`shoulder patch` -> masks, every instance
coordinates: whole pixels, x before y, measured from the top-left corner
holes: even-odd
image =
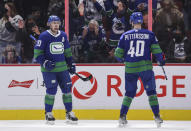
[[[40,40],[38,40],[36,46],[39,46],[40,48],[42,41]]]
[[[158,41],[158,40],[156,36],[155,37],[155,41],[159,42]]]
[[[62,38],[62,42],[65,42],[65,38],[63,36]]]

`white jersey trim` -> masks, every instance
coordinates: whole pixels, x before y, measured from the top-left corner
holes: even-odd
[[[54,37],[58,37],[61,33],[60,29],[59,31],[58,29],[58,34],[54,35],[51,31],[52,30],[47,30],[48,33]]]

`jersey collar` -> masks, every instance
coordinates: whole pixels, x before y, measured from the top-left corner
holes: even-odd
[[[47,30],[48,33],[54,37],[58,37],[61,33],[59,29],[58,31],[58,34],[54,35],[50,30]]]

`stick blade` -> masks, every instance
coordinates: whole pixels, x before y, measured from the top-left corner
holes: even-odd
[[[89,81],[92,77],[92,75],[89,76],[85,78],[82,79],[85,81]]]

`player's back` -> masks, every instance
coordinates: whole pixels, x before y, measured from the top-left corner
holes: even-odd
[[[145,29],[133,29],[123,34],[123,44],[125,51],[125,55],[124,57],[126,62],[137,62],[143,60],[151,60],[151,52],[150,48],[152,43],[152,40],[154,36],[152,32]]]
[[[151,44],[156,44],[155,36],[153,35],[155,34],[150,31],[145,29],[135,29],[128,31],[122,35],[121,39],[119,40],[123,43],[121,43],[124,50],[124,59],[126,66],[126,72],[127,72],[131,73],[144,71],[152,69],[151,54]]]

